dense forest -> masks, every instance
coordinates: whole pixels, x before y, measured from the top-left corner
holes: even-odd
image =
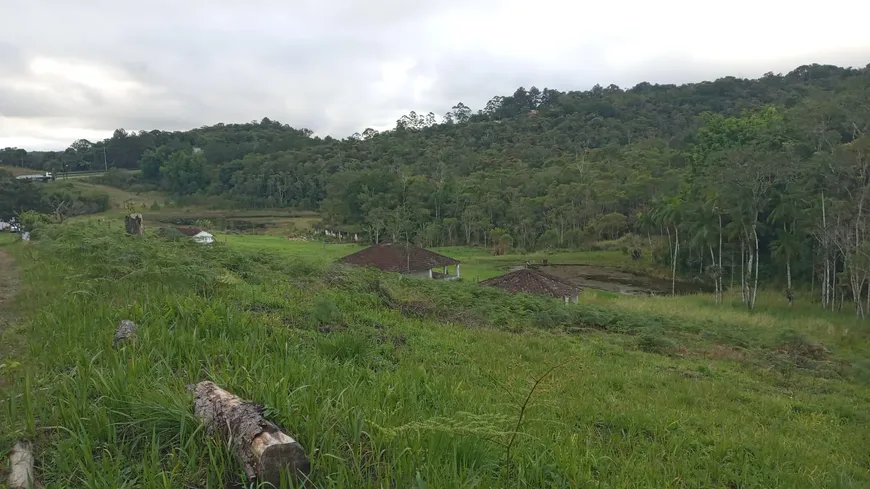
[[[140,168],[142,181],[176,194],[248,207],[294,207],[321,210],[325,223],[336,228],[364,232],[371,240],[402,239],[429,245],[465,244],[525,250],[583,246],[596,241],[620,239],[629,234],[645,244],[676,274],[698,275],[722,289],[726,281],[740,284],[746,304],[753,306],[759,281],[780,280],[792,301],[792,279],[817,290],[824,307],[839,307],[851,297],[859,315],[870,308],[870,248],[865,200],[870,199],[870,68],[856,69],[809,64],[784,75],[769,73],[757,80],[730,78],[678,86],[643,83],[627,90],[613,85],[572,92],[518,88],[512,95],[495,97],[477,112],[459,102],[443,115],[410,113],[399,120],[393,130],[381,132],[369,129],[341,140],[315,137],[308,129],[296,129],[269,119],[245,124],[220,124],[184,132],[127,132],[121,129],[102,142],[77,141],[61,153],[30,153],[13,147],[0,151],[0,162],[47,169]]]

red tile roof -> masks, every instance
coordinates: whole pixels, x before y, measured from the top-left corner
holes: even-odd
[[[545,295],[549,295],[559,298],[578,296],[582,291],[581,287],[565,280],[545,273],[535,268],[522,268],[501,276],[482,281],[480,285],[496,287],[506,290],[512,293],[523,293]]]
[[[373,267],[385,271],[405,273],[426,271],[434,268],[459,264],[460,262],[454,259],[416,246],[393,243],[381,243],[344,257],[338,261],[348,264]]]
[[[177,227],[176,229],[180,232],[186,236],[191,237],[196,235],[203,231],[203,230],[199,228],[189,227]]]

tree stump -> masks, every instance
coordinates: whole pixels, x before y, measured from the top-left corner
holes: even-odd
[[[136,235],[143,235],[144,230],[143,223],[143,219],[142,215],[138,213],[136,213],[125,216],[125,226],[127,234]]]
[[[9,455],[10,465],[10,471],[7,485],[9,489],[31,489],[36,487],[34,472],[33,467],[34,461],[32,453],[32,447],[30,443],[26,441],[19,441],[13,447]]]
[[[126,342],[135,340],[137,325],[133,322],[129,320],[122,320],[117,327],[113,341],[113,347],[116,348]]]
[[[310,470],[310,463],[300,444],[287,434],[283,433],[279,427],[262,416],[264,407],[244,400],[208,381],[203,381],[196,385],[194,400],[194,414],[203,421],[209,433],[216,434],[230,444],[236,456],[240,461],[247,476],[260,482],[267,482],[279,488],[282,473],[296,481],[305,480]]]

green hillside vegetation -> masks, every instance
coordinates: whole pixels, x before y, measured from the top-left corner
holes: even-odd
[[[0,172],[5,172],[14,176],[33,174],[37,174],[42,173],[43,170],[36,170],[24,167],[4,165],[0,164]]]
[[[45,183],[17,180],[11,173],[0,170],[0,219],[7,220],[29,211],[51,215],[56,221],[62,221],[70,217],[100,213],[110,209],[110,197],[107,191],[89,186],[83,186],[72,182],[58,181]]]
[[[308,129],[296,129],[269,119],[245,124],[219,124],[183,132],[155,131],[132,133],[120,129],[110,138],[101,142],[77,141],[63,153],[29,153],[10,147],[0,153],[0,161],[38,168],[100,168],[103,163],[116,168],[141,169],[141,174],[119,177],[118,185],[168,191],[180,204],[195,202],[216,206],[305,209],[322,212],[326,225],[363,234],[371,241],[404,239],[428,246],[467,245],[532,251],[579,247],[632,234],[648,238],[649,255],[676,276],[699,277],[719,289],[724,275],[738,272],[745,304],[753,307],[759,283],[785,289],[784,300],[792,300],[798,288],[814,289],[823,307],[838,308],[844,297],[860,317],[870,307],[863,207],[868,185],[867,170],[870,70],[808,64],[783,75],[770,73],[756,80],[727,77],[711,82],[676,85],[597,86],[585,92],[518,88],[512,95],[495,97],[477,112],[460,102],[438,118],[413,112],[401,118],[394,129],[380,133],[370,128],[342,140],[316,137]]]
[[[300,440],[312,460],[311,487],[461,487],[858,488],[870,485],[867,454],[870,369],[867,329],[859,320],[799,304],[793,310],[762,293],[755,312],[747,312],[738,301],[716,307],[707,297],[629,298],[592,294],[576,306],[542,298],[511,295],[471,283],[411,280],[371,270],[341,268],[321,259],[316,248],[287,253],[221,243],[210,246],[160,239],[149,232],[143,239],[126,236],[115,221],[93,220],[37,228],[33,242],[7,246],[22,267],[24,286],[18,301],[19,326],[0,330],[1,345],[27,343],[10,357],[5,347],[0,373],[0,446],[24,436],[35,441],[40,481],[47,487],[219,487],[240,481],[241,470],[224,444],[205,435],[192,415],[192,396],[184,386],[208,379],[264,406],[268,415]],[[118,350],[112,348],[113,329],[122,318],[139,323],[138,340]],[[542,377],[521,420],[518,415],[534,380]]]
[[[313,462],[309,487],[453,487],[870,488],[870,414],[870,334],[863,316],[870,310],[870,220],[870,70],[813,65],[751,81],[734,78],[684,85],[597,86],[581,93],[523,87],[476,112],[460,102],[440,116],[410,113],[384,133],[369,129],[340,140],[272,121],[208,126],[182,132],[118,130],[104,142],[76,141],[63,153],[0,149],[0,165],[56,171],[94,171],[89,178],[44,183],[23,182],[0,170],[0,219],[20,215],[33,240],[0,234],[0,447],[23,437],[34,442],[39,480],[46,487],[226,488],[244,483],[243,471],[224,443],[207,435],[193,415],[190,385],[206,379],[264,406],[264,413],[300,441]],[[502,292],[476,284],[530,261],[640,272],[664,283],[668,297],[634,297],[586,288],[579,304]],[[417,243],[462,261],[462,281],[419,280],[339,265],[334,260],[370,243],[390,240]],[[115,326],[125,318],[140,325],[137,340],[118,349],[111,347]],[[216,232],[217,243],[200,246],[169,227],[200,226]],[[121,228],[122,215],[132,211],[145,214],[146,236],[128,236]],[[323,229],[362,235],[361,243],[327,243]],[[704,288],[704,295],[676,295]]]

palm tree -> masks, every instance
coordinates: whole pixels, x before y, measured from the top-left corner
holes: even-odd
[[[722,238],[721,217],[718,213],[718,208],[713,200],[706,200],[696,207],[691,214],[692,236],[691,244],[699,248],[702,254],[709,251],[711,258],[711,264],[706,270],[714,280],[714,303],[720,304],[722,296],[722,282],[721,259]],[[714,247],[718,243],[719,247],[719,263],[717,264]]]
[[[800,253],[802,241],[798,235],[797,217],[800,212],[795,199],[787,198],[779,201],[778,205],[774,207],[767,220],[770,224],[779,221],[783,224],[776,232],[776,238],[771,245],[771,250],[773,257],[784,261],[786,272],[786,297],[789,303],[789,308],[794,306],[794,297],[792,285],[791,263]]]

